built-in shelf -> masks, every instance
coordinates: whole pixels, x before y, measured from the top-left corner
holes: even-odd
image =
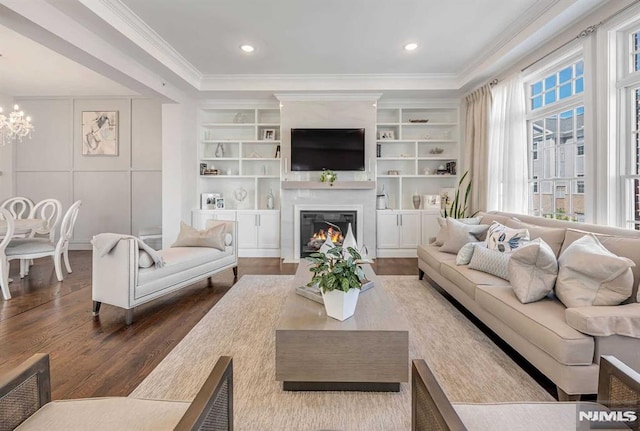
[[[330,185],[331,184],[317,181],[281,181],[281,189],[325,189],[329,190],[334,189],[339,189],[343,190],[348,189],[375,189],[376,185],[376,181],[337,181]]]

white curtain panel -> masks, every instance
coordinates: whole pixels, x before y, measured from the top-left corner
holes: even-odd
[[[468,214],[472,214],[478,211],[483,211],[487,209],[487,200],[486,187],[488,175],[487,165],[488,155],[488,130],[492,99],[490,87],[486,84],[470,94],[466,96],[465,152],[465,160],[470,171],[469,176],[472,182],[472,189],[470,198]]]
[[[489,124],[488,167],[487,196],[487,209],[528,214],[528,174],[526,124],[525,111],[525,98],[524,87],[521,74],[502,82],[492,88],[493,101]]]

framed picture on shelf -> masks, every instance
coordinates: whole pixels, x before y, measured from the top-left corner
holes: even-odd
[[[435,209],[440,210],[441,208],[441,196],[437,194],[433,194],[429,195],[425,195],[423,196],[424,204],[424,209]]]
[[[201,196],[201,209],[216,209],[217,200],[221,198],[219,193],[202,193]]]
[[[215,204],[215,208],[218,209],[224,209],[225,207],[225,203],[224,198],[217,198]]]
[[[276,138],[276,130],[274,129],[263,129],[262,138],[264,140],[275,140]]]
[[[208,167],[207,163],[200,163],[199,167],[200,169],[200,175],[205,175],[206,171],[207,171]]]
[[[386,130],[384,131],[379,131],[378,134],[378,139],[383,140],[391,140],[395,139],[395,132],[392,130]]]

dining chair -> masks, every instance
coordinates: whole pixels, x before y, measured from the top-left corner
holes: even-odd
[[[56,274],[58,281],[63,281],[62,264],[62,258],[64,257],[65,266],[68,273],[72,273],[69,261],[68,252],[69,241],[73,233],[79,210],[82,202],[77,200],[67,211],[62,221],[60,228],[60,236],[57,242],[49,238],[33,238],[15,239],[9,243],[5,251],[8,261],[33,259],[51,256],[53,260]],[[29,273],[29,265],[21,262],[20,277],[23,278]]]
[[[4,208],[0,207],[0,220],[4,220],[6,223],[6,232],[4,237],[0,237],[0,288],[2,292],[3,299],[6,300],[12,299],[9,288],[9,261],[6,254],[6,248],[11,241],[15,230],[14,218],[10,212],[10,211]]]
[[[7,199],[0,204],[0,208],[7,209],[14,219],[24,218],[28,218],[32,211],[34,206],[33,200],[25,197],[12,197]]]
[[[44,236],[48,236],[51,242],[55,240],[55,231],[60,221],[62,214],[62,205],[60,201],[56,199],[44,199],[36,204],[32,209],[29,215],[29,218],[34,219],[39,219],[43,220],[42,226],[31,231],[29,237]]]

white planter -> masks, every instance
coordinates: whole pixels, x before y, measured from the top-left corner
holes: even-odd
[[[324,303],[327,315],[340,321],[345,320],[354,315],[360,291],[360,289],[351,288],[347,293],[337,290],[329,291],[325,293],[322,293]]]

